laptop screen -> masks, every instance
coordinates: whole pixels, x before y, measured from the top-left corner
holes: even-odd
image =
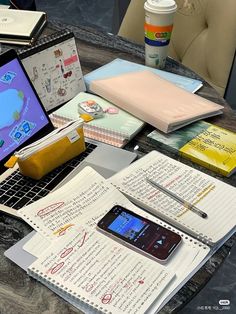
[[[20,148],[36,138],[37,135],[43,135],[53,128],[52,127],[50,120],[24,69],[21,63],[17,57],[14,58],[14,53],[8,53],[9,57],[4,58],[4,54],[0,55],[0,165],[4,161]]]

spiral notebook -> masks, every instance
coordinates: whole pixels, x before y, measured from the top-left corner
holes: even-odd
[[[18,50],[18,54],[44,106],[47,111],[51,111],[57,107],[58,107],[71,99],[81,91],[85,91],[85,85],[78,52],[73,32],[67,30],[63,30],[42,38],[38,40],[36,44],[32,47]]]
[[[184,284],[206,261],[212,254],[211,250],[183,232],[144,211],[133,204],[111,184],[91,168],[87,167],[60,189],[50,194],[44,198],[20,210],[21,217],[46,239],[50,239],[51,245],[37,257],[37,260],[27,267],[28,273],[70,303],[87,313],[95,313],[99,311],[103,313],[157,313]],[[180,234],[182,238],[182,243],[166,264],[161,264],[133,250],[128,248],[99,232],[96,227],[97,223],[115,204],[119,204]],[[5,252],[6,256],[20,265],[29,252],[26,253],[24,249],[20,253],[19,244]],[[36,240],[33,236],[31,248],[42,248],[40,240]],[[21,245],[25,247],[25,242]]]
[[[138,133],[144,125],[145,123],[141,120],[135,117],[129,113],[117,107],[113,104],[98,96],[88,93],[81,92],[66,104],[51,114],[50,117],[54,125],[57,127],[69,121],[79,118],[78,105],[80,103],[90,101],[94,101],[101,106],[104,112],[102,116],[86,123],[83,126],[85,137],[90,138],[113,145],[113,146],[122,147]]]
[[[236,201],[236,191],[235,187],[229,185],[197,170],[162,154],[156,151],[152,151],[123,170],[111,177],[110,182],[135,203],[155,215],[181,229],[209,246],[216,247],[222,245],[236,230]],[[203,218],[194,212],[188,204],[194,205],[199,210],[207,214],[207,218]],[[157,188],[148,182],[147,178],[159,184],[163,190]],[[186,205],[178,203],[175,197],[171,196],[170,194],[182,199]],[[171,193],[164,193],[162,190],[169,191]]]

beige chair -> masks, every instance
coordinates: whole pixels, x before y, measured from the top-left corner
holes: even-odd
[[[169,55],[196,72],[215,88],[223,96],[225,90],[236,47],[236,0],[176,0],[178,7],[174,20],[174,24],[169,51]],[[131,0],[119,30],[118,35],[142,44],[144,43],[144,32],[143,28],[144,20],[144,9],[143,7],[145,0]]]

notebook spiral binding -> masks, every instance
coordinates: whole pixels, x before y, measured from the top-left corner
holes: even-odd
[[[18,56],[19,54],[20,59],[23,59],[28,57],[43,50],[51,47],[56,44],[60,43],[66,40],[74,37],[74,33],[67,29],[63,29],[65,30],[58,31],[49,35],[43,37],[38,40],[37,41],[35,45],[31,47],[21,48],[17,50]]]

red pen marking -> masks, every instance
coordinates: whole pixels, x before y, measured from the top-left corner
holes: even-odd
[[[56,203],[46,207],[46,208],[40,210],[37,214],[40,218],[42,218],[47,215],[63,206],[64,204],[64,202],[60,202]]]
[[[65,251],[61,253],[60,257],[63,258],[64,258],[68,255],[73,251],[73,247],[66,249]]]
[[[160,191],[156,191],[154,192],[150,195],[148,196],[148,200],[152,199],[153,198],[160,193]]]
[[[87,293],[88,292],[89,292],[93,289],[94,285],[92,284],[88,284],[85,289]]]
[[[165,185],[166,188],[170,186],[174,183],[180,179],[181,179],[181,176],[180,175],[174,178],[169,182]]]
[[[103,304],[107,304],[111,302],[112,298],[112,294],[106,294],[102,297],[101,301]]]
[[[144,284],[144,280],[139,280],[138,283],[140,284]]]
[[[86,231],[85,233],[82,240],[81,244],[78,246],[81,247],[84,245],[87,234]]]
[[[62,262],[60,263],[51,269],[51,274],[55,274],[56,273],[64,266],[64,262]]]

